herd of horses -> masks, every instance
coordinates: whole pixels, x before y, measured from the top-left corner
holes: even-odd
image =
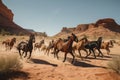
[[[103,53],[102,53],[101,49],[106,49],[108,56],[110,52],[110,49],[108,48],[113,47],[113,43],[115,43],[115,41],[113,40],[108,41],[110,42],[105,42],[101,41],[104,39],[101,37],[97,37],[99,38],[95,41],[91,41],[86,38],[88,37],[83,37],[82,39],[78,40],[78,37],[74,34],[73,33],[65,39],[60,38],[56,40],[51,40],[48,45],[47,47],[45,44],[45,43],[44,39],[39,42],[40,43],[35,43],[35,36],[36,35],[32,34],[29,36],[29,40],[27,42],[25,41],[20,42],[17,46],[18,47],[16,47],[19,53],[21,59],[23,57],[25,58],[27,55],[29,51],[29,54],[27,58],[30,59],[31,57],[31,55],[34,47],[34,50],[38,49],[40,51],[44,51],[45,49],[45,54],[46,52],[48,56],[51,49],[51,53],[55,55],[53,56],[58,58],[56,59],[59,59],[58,53],[61,51],[62,52],[64,52],[64,58],[63,62],[65,62],[67,57],[67,54],[70,53],[72,57],[72,62],[70,63],[74,63],[75,59],[75,51],[78,51],[80,58],[83,59],[82,55],[81,57],[81,53],[80,51],[82,50],[86,52],[86,54],[85,58],[86,58],[91,55],[92,52],[94,56],[95,59],[98,56],[103,57],[104,57]],[[2,44],[5,44],[6,50],[11,50],[13,46],[16,42],[16,38],[14,38],[10,40],[9,39],[2,42]],[[96,50],[98,51],[98,55],[96,56]],[[24,53],[24,57],[23,55]]]

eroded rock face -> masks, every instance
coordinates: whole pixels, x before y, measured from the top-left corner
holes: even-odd
[[[87,30],[89,25],[87,24],[81,24],[77,26],[75,30],[75,31],[79,31],[82,32],[86,30]]]
[[[118,26],[114,19],[110,18],[106,18],[104,19],[99,19],[95,24],[95,26],[98,26],[102,24],[106,24],[108,26]]]
[[[11,21],[13,21],[13,17],[14,15],[11,10],[6,7],[3,3],[2,0],[0,0],[0,15],[6,18]]]
[[[107,36],[113,37],[117,35],[115,34],[120,35],[120,25],[117,24],[114,19],[110,18],[103,18],[105,19],[100,19],[95,22],[96,23],[84,24],[80,24],[73,28],[70,28],[64,27],[59,34],[58,32],[58,36],[60,34],[65,35],[67,33],[72,33],[72,32],[77,34],[81,36],[81,35],[94,36],[102,36],[109,37]]]
[[[24,29],[20,26],[13,22],[13,19],[14,15],[11,10],[6,7],[8,6],[5,6],[3,2],[1,1],[3,0],[0,0],[0,34],[2,30],[4,30],[9,33],[12,34],[17,34],[15,35],[24,34],[28,34],[32,33]]]

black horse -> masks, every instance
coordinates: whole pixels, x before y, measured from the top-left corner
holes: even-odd
[[[89,49],[89,54],[85,57],[87,57],[91,54],[91,50],[93,52],[95,59],[96,57],[94,50],[95,49],[97,49],[99,53],[98,56],[100,56],[100,53],[103,58],[103,55],[101,51],[100,50],[102,39],[102,37],[99,37],[97,41],[91,41],[84,46],[86,47],[84,48]]]
[[[29,38],[28,42],[23,42],[23,41],[18,44],[17,48],[19,52],[20,57],[22,58],[22,56],[24,53],[25,51],[25,54],[24,59],[27,55],[27,51],[28,52],[30,53],[28,59],[32,56],[31,55],[33,48],[33,44],[35,41],[35,37],[32,33],[29,37]],[[21,52],[21,51],[23,51],[22,55]]]

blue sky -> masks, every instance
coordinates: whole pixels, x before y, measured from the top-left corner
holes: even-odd
[[[113,18],[119,25],[120,23],[120,0],[3,0],[4,4],[10,9],[11,9],[14,14],[14,22],[24,28],[32,29],[39,32],[45,32],[50,36],[57,34],[62,28],[63,27],[75,27],[79,24],[83,24],[92,23],[96,22],[98,19],[109,18]]]

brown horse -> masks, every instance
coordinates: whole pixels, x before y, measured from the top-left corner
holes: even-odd
[[[10,39],[12,40],[8,39],[2,42],[3,46],[4,44],[6,48],[6,50],[10,50],[14,47],[13,46],[16,42],[16,38],[15,38]]]
[[[111,48],[115,45],[112,43],[116,43],[112,40],[111,40],[107,42],[102,42],[101,45],[101,49],[105,49],[106,50],[108,55],[110,54],[110,48]]]
[[[47,52],[48,57],[49,55],[50,50],[54,49],[53,48],[52,45],[53,47],[54,40],[53,40],[49,42],[48,46],[46,46],[45,52],[46,50],[45,55]]]
[[[75,50],[77,50],[81,59],[83,59],[81,55],[81,52],[80,51],[82,50],[86,52],[88,56],[88,52],[86,48],[85,49],[85,44],[89,42],[87,38],[85,37],[81,39],[71,47],[73,47],[73,51],[75,54]]]
[[[38,43],[35,43],[34,45],[34,49],[35,51],[38,47],[39,51],[40,51],[41,46],[44,44],[44,39],[42,40]]]
[[[59,39],[56,43],[54,47],[54,57],[56,55],[58,60],[59,57],[58,56],[59,51],[65,52],[65,54],[63,62],[65,62],[68,52],[69,53],[72,55],[73,58],[72,61],[73,64],[74,60],[75,57],[72,51],[72,47],[73,41],[79,42],[78,41],[78,39],[76,35],[72,33],[71,36],[70,35],[68,41],[65,42],[61,39]]]

